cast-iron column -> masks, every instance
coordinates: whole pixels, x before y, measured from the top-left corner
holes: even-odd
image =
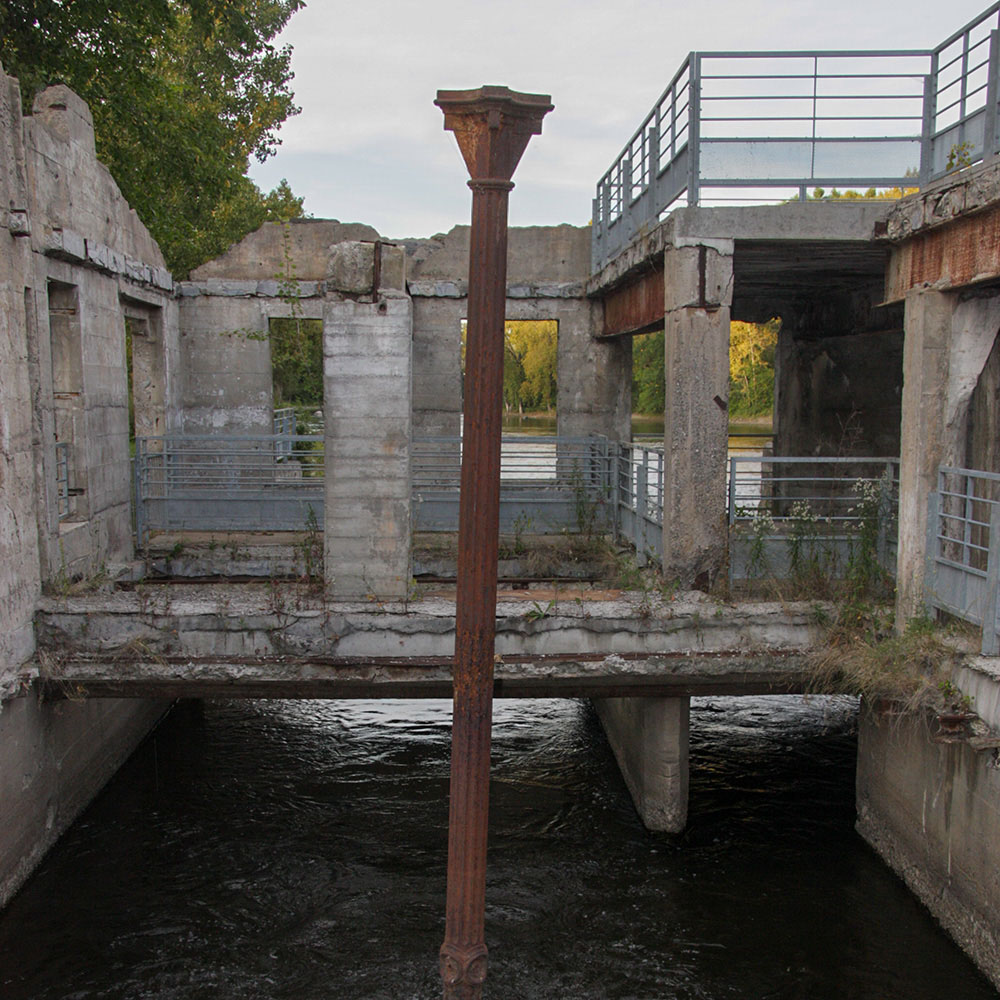
[[[490,86],[471,91],[439,91],[435,102],[445,114],[444,128],[454,132],[468,169],[473,197],[470,248],[463,442],[460,503],[446,919],[446,933],[439,957],[445,1000],[479,1000],[487,966],[484,921],[499,514],[500,459],[507,246],[507,207],[512,175],[531,135],[540,133],[542,118],[552,107],[549,96],[514,93],[507,88]]]

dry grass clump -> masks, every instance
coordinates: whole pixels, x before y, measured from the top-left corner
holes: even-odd
[[[812,657],[813,676],[811,685],[815,691],[851,693],[873,702],[882,699],[895,702],[904,713],[928,708],[938,711],[948,708],[956,709],[961,698],[951,681],[952,673],[964,655],[950,637],[948,631],[929,618],[912,619],[902,634],[893,632],[889,610],[845,605],[829,633],[827,644]]]

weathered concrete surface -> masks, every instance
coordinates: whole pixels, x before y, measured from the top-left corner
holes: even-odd
[[[181,298],[180,303],[184,432],[191,434],[271,434],[273,426],[273,386],[267,314],[259,298],[236,298],[213,295]]]
[[[1000,166],[996,161],[950,174],[932,185],[894,204],[886,219],[885,238],[899,244],[892,250],[886,282],[886,300],[902,299],[908,289],[924,283],[953,288],[994,278],[1000,273]]]
[[[796,456],[895,456],[899,455],[903,372],[903,337],[901,331],[806,337],[795,336],[798,331],[783,322],[775,359],[774,454]]]
[[[326,278],[330,246],[346,241],[375,241],[380,238],[378,232],[370,226],[358,223],[342,223],[337,220],[296,219],[286,223],[266,223],[220,256],[194,269],[189,277],[193,283],[211,278],[240,279],[259,281],[276,280],[286,275],[290,261],[294,263],[294,277],[300,281],[322,281]]]
[[[665,304],[666,308],[665,359],[663,568],[665,578],[707,587],[720,571],[726,560],[727,532],[725,512],[729,377],[730,307],[732,291],[732,257],[724,252],[728,247],[689,246],[668,250],[665,255]]]
[[[0,907],[5,906],[49,850],[168,709],[170,702],[105,700],[42,702],[31,696],[6,701],[0,709],[0,813],[5,818],[0,827]]]
[[[437,597],[415,602],[325,603],[302,588],[258,585],[209,587],[139,585],[135,591],[44,600],[36,625],[45,654],[38,664],[48,681],[95,694],[171,693],[182,690],[207,696],[345,697],[450,695],[455,601]],[[612,600],[531,601],[530,593],[502,600],[497,609],[497,694],[512,696],[630,695],[686,696],[695,693],[774,693],[803,689],[802,655],[821,635],[812,606],[763,604],[719,605],[694,592],[671,601],[635,594]]]
[[[892,203],[853,201],[838,202],[792,202],[775,206],[729,207],[708,208],[684,207],[671,212],[661,224],[637,237],[612,261],[588,280],[588,293],[596,295],[631,279],[635,272],[645,269],[651,259],[657,258],[670,247],[712,245],[718,240],[723,251],[735,241],[801,242],[810,240],[821,244],[843,242],[865,243],[871,239],[877,227],[882,228]]]
[[[936,489],[938,468],[944,459],[944,417],[953,308],[952,298],[940,291],[922,288],[910,290],[906,299],[899,495],[899,526],[897,570],[897,618],[903,623],[923,611],[927,535],[927,497]]]
[[[688,801],[689,767],[689,698],[602,698],[594,700],[594,706],[641,819],[647,829],[663,832],[681,832],[686,825]]]
[[[410,299],[403,293],[383,292],[375,303],[328,296],[324,316],[325,506],[325,576],[331,595],[345,600],[369,595],[386,600],[405,596],[410,584],[411,494],[410,452],[411,430],[412,311]]]
[[[558,434],[571,437],[602,433],[616,440],[627,440],[629,433],[631,374],[631,350],[629,342],[600,342],[602,305],[585,297],[585,288],[589,272],[589,227],[564,226],[511,228],[509,232],[506,319],[558,321],[557,398]],[[417,435],[458,436],[461,410],[461,322],[465,317],[468,288],[469,226],[457,226],[447,233],[424,239],[400,240],[407,252],[407,287],[414,302],[414,428]]]
[[[33,651],[32,609],[40,592],[40,569],[38,560],[37,503],[27,328],[33,308],[33,296],[25,291],[31,271],[30,250],[27,239],[9,230],[6,213],[0,214],[0,407],[0,700],[19,666]],[[28,210],[24,154],[20,124],[20,94],[16,82],[0,73],[0,205]]]
[[[1000,850],[1000,770],[996,748],[976,749],[967,742],[939,743],[932,738],[937,726],[932,718],[884,715],[868,706],[863,710],[859,734],[857,785],[858,830],[1000,990]],[[996,706],[1000,685],[994,676],[992,700]]]
[[[163,704],[108,702],[44,704],[24,695],[16,680],[24,660],[34,653],[32,613],[43,580],[53,582],[131,558],[125,315],[147,324],[139,350],[146,393],[136,395],[137,419],[167,427],[176,418],[178,395],[164,373],[177,362],[176,308],[166,296],[173,286],[160,252],[95,154],[92,118],[82,100],[62,86],[47,89],[36,98],[33,118],[23,120],[17,82],[0,72],[0,304],[0,818],[0,906],[10,898],[44,854],[164,711]],[[69,444],[69,516],[60,520],[56,483],[56,441]]]

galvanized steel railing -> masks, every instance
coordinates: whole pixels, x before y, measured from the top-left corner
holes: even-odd
[[[663,551],[664,491],[664,463],[662,446],[650,446],[633,442],[619,445],[614,480],[614,500],[615,522],[618,535],[633,545],[640,565],[652,562],[662,563]]]
[[[143,545],[151,531],[189,530],[232,531],[302,530],[313,524],[323,524],[324,470],[323,437],[312,435],[230,436],[173,436],[137,438],[134,462],[135,525],[138,541]]]
[[[598,182],[593,204],[592,265],[596,273],[644,227],[649,227],[677,204],[762,203],[806,198],[813,188],[887,189],[922,186],[952,169],[994,157],[997,152],[999,2],[994,4],[975,20],[931,50],[752,52],[692,52],[615,161]]]
[[[1000,654],[1000,604],[998,600],[1000,573],[1000,475],[981,471],[949,467],[939,469],[938,489],[930,498],[928,525],[927,568],[925,585],[926,601],[929,610],[941,609],[982,627],[982,654],[994,656]]]
[[[875,557],[889,574],[895,571],[896,522],[898,507],[899,462],[893,458],[837,457],[733,456],[729,460],[727,509],[730,532],[730,582],[764,576],[786,579],[808,569],[821,569],[832,579],[844,574],[864,527],[874,531]]]
[[[603,529],[608,521],[609,445],[606,438],[595,436],[583,438],[504,435],[501,447],[500,504],[500,531],[537,534]],[[462,438],[417,438],[413,443],[411,466],[414,531],[457,531]]]

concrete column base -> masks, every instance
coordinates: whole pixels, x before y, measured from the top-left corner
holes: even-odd
[[[687,815],[689,768],[689,698],[630,698],[594,699],[593,703],[640,817],[647,829],[659,832],[681,832],[686,825]]]

